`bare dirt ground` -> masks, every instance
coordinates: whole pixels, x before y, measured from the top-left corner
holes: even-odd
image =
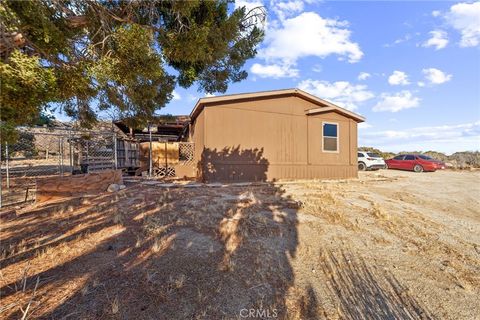
[[[255,186],[237,186],[164,189],[157,186],[136,184],[114,194],[104,194],[20,209],[4,209],[1,213],[1,295],[0,318],[19,319],[25,314],[31,318],[60,319],[237,319],[247,318],[316,319],[479,319],[480,313],[480,172],[451,172],[420,173],[384,170],[377,172],[361,172],[359,179],[344,181],[294,181]]]

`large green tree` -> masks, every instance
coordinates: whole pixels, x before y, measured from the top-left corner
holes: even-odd
[[[84,125],[93,124],[99,111],[112,112],[118,118],[130,119],[140,125],[147,121],[172,98],[172,91],[176,85],[188,87],[195,83],[204,93],[225,92],[229,83],[244,80],[248,74],[242,69],[245,62],[256,54],[256,47],[264,36],[261,27],[266,15],[261,7],[248,11],[245,7],[234,9],[231,1],[167,1],[163,0],[137,1],[44,0],[28,1],[2,0],[0,4],[0,51],[1,93],[0,99],[2,131],[35,121],[44,107],[53,104]]]

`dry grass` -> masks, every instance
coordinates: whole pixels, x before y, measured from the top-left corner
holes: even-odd
[[[327,223],[338,225],[350,230],[354,230],[358,227],[348,219],[350,218],[345,215],[344,208],[338,204],[342,202],[341,196],[325,187],[313,187],[311,184],[307,186],[308,190],[317,189],[321,189],[321,192],[310,192],[305,195],[305,199],[302,199],[301,211],[310,215],[324,219]]]
[[[113,218],[112,219],[114,224],[123,224],[124,218],[124,216],[121,210],[117,207],[114,210]]]
[[[0,309],[0,314],[7,311],[10,309],[18,308],[19,312],[19,318],[23,320],[30,318],[33,311],[34,305],[38,303],[35,299],[37,294],[37,290],[40,282],[40,276],[37,276],[32,290],[32,283],[29,283],[29,276],[30,266],[31,265],[27,264],[24,269],[21,273],[21,277],[19,281],[14,283],[10,286],[8,288],[17,294],[21,299],[2,306]],[[5,279],[2,272],[0,276],[2,280],[2,283],[5,283]]]
[[[151,248],[153,253],[162,253],[166,251],[171,245],[174,238],[174,236],[170,236],[168,237],[155,237]]]
[[[114,315],[119,313],[120,309],[120,303],[118,297],[115,297],[111,303],[111,311]]]
[[[28,318],[184,318],[201,319],[240,318],[239,311],[244,308],[278,313],[280,319],[334,319],[409,318],[450,318],[469,319],[480,312],[475,299],[480,293],[478,247],[480,230],[477,211],[463,207],[464,203],[479,204],[477,199],[462,191],[474,188],[473,179],[464,187],[452,177],[448,186],[456,201],[439,197],[427,202],[425,195],[404,191],[413,182],[386,172],[378,175],[368,173],[357,181],[330,182],[314,181],[249,187],[199,188],[166,190],[153,187],[129,188],[121,193],[74,199],[64,203],[20,210],[15,214],[2,215],[1,253],[2,319],[20,319],[26,313]],[[415,180],[433,175],[412,175]],[[445,183],[428,183],[434,188]]]
[[[386,220],[390,219],[390,216],[386,213],[386,209],[379,204],[375,202],[372,202],[372,207],[371,212],[374,217],[378,219],[382,219]]]

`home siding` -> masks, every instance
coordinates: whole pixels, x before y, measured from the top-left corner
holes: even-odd
[[[233,103],[225,103],[212,106],[206,106],[196,119],[193,140],[196,144],[197,157],[203,181],[240,181],[286,179],[317,179],[351,178],[357,176],[356,154],[357,142],[356,121],[334,112],[306,116],[304,111],[319,107],[301,98],[289,96],[271,99],[262,99]],[[339,123],[339,153],[322,152],[322,125],[323,121]]]
[[[205,144],[204,145],[205,137],[205,113],[203,112],[199,114],[194,123],[192,123],[189,131],[190,133],[190,139],[188,139],[194,143],[194,161],[195,165],[194,171],[197,178],[201,180],[202,178],[202,170],[200,165],[202,160],[202,152],[204,148]]]

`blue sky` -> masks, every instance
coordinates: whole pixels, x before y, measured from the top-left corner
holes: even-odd
[[[249,73],[247,80],[230,86],[226,94],[297,87],[363,115],[368,121],[359,128],[359,145],[368,145],[395,152],[403,150],[436,150],[450,153],[462,150],[480,150],[480,2],[414,1],[407,2],[339,1],[283,1],[255,0],[251,1],[237,1],[236,6],[254,7],[262,4],[267,10],[266,34],[265,41],[260,45],[257,57],[247,62],[245,68]],[[198,98],[206,96],[194,87],[187,90],[180,88],[175,89],[175,98],[160,113],[189,114]]]

